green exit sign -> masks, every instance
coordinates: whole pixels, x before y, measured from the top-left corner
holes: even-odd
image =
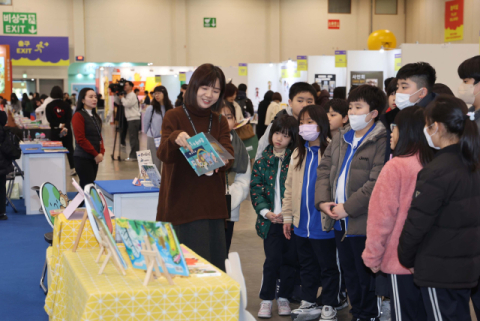
[[[204,18],[204,28],[216,28],[216,18]]]
[[[4,34],[24,34],[28,35],[33,34],[37,34],[37,18],[36,13],[31,13],[9,12],[3,12],[3,28]]]

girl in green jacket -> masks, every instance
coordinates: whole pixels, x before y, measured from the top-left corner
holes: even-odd
[[[271,318],[272,302],[275,297],[276,281],[280,278],[281,285],[277,301],[279,315],[290,315],[291,311],[288,299],[293,290],[293,283],[296,260],[293,242],[286,239],[283,233],[282,201],[285,189],[285,182],[292,152],[298,132],[298,123],[293,116],[284,115],[273,122],[269,137],[269,144],[263,152],[262,157],[255,162],[252,172],[252,177],[250,185],[251,189],[250,193],[253,206],[258,216],[256,223],[257,234],[264,239],[264,249],[266,258],[263,269],[263,278],[260,293],[261,303],[258,318]]]

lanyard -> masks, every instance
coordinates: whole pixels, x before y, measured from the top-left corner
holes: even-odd
[[[183,108],[195,132],[195,134],[198,134],[195,127],[193,122],[184,104],[183,107]],[[210,133],[212,124],[212,117],[213,113],[210,114],[210,119],[208,133]]]

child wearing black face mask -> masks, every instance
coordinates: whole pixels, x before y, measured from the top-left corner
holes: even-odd
[[[300,265],[300,276],[302,287],[302,305],[297,309],[292,311],[292,319],[301,319],[312,320],[321,316],[319,320],[336,320],[336,308],[342,308],[348,305],[346,301],[341,295],[340,280],[340,268],[337,262],[335,235],[333,231],[323,231],[322,226],[321,212],[315,208],[315,185],[317,177],[317,168],[328,143],[329,126],[328,116],[322,107],[314,105],[304,107],[299,115],[299,135],[297,147],[292,155],[290,167],[285,184],[286,188],[282,211],[284,218],[284,233],[287,240],[294,237]],[[322,287],[321,306],[317,305],[316,300],[319,281],[319,269]],[[293,234],[291,227],[293,223]]]

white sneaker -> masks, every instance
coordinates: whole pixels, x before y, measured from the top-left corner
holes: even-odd
[[[318,321],[337,321],[337,313],[336,309],[330,306],[327,306],[325,305],[322,310],[321,313],[320,320]]]
[[[312,303],[302,300],[299,308],[292,311],[291,314],[292,320],[299,321],[305,321],[317,319],[321,314],[321,310],[316,303]]]
[[[291,315],[291,311],[290,304],[289,300],[284,298],[278,298],[277,300],[278,314],[281,316],[286,316]]]
[[[382,301],[381,310],[381,315],[380,320],[383,321],[391,321],[391,310],[390,301],[384,301],[386,300]]]
[[[258,317],[261,318],[271,318],[272,316],[272,301],[267,300],[263,300],[260,305],[260,309],[258,313]]]

